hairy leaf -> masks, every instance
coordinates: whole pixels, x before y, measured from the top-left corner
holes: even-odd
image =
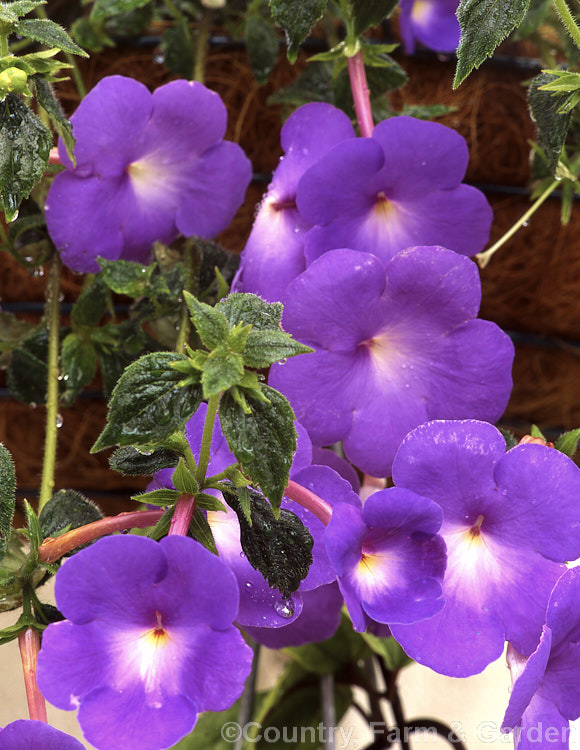
[[[0,561],[5,557],[15,506],[15,501],[16,481],[14,464],[10,452],[0,443]]]
[[[255,78],[259,85],[265,85],[278,59],[279,43],[277,35],[269,22],[260,16],[251,14],[246,20],[245,35],[247,52],[251,68]]]
[[[221,310],[201,302],[188,292],[184,290],[184,297],[188,306],[193,323],[201,340],[208,350],[212,350],[224,343],[228,336],[229,328],[226,318]]]
[[[65,530],[75,529],[105,517],[98,507],[79,492],[71,489],[57,491],[43,508],[39,517],[39,521],[43,537],[44,538],[57,536]]]
[[[223,494],[228,505],[236,512],[240,526],[240,539],[243,550],[250,564],[262,574],[271,587],[279,589],[285,598],[290,597],[292,593],[298,589],[301,581],[305,578],[312,563],[312,551],[313,541],[309,531],[295,513],[282,509],[277,520],[271,506],[263,496],[250,490],[251,525],[236,493],[225,490]]]
[[[74,149],[75,141],[72,130],[72,125],[66,117],[60,103],[56,97],[49,82],[39,74],[32,76],[32,82],[35,88],[36,97],[41,107],[46,111],[58,134],[62,139],[67,151],[68,156],[74,164]]]
[[[219,407],[220,423],[230,449],[240,463],[243,471],[255,484],[259,485],[274,507],[278,509],[288,480],[293,454],[296,448],[296,433],[292,408],[284,396],[268,386],[261,386],[259,392],[248,391],[244,393],[249,413],[227,391],[222,398]],[[264,396],[268,401],[261,400]]]
[[[162,469],[176,467],[180,457],[178,452],[167,449],[161,449],[150,452],[142,452],[132,446],[123,446],[116,451],[109,459],[110,468],[125,475],[138,476],[148,476],[153,474]]]
[[[577,450],[578,441],[580,440],[580,428],[578,428],[564,433],[556,440],[554,447],[561,452],[572,458]]]
[[[24,37],[28,38],[52,48],[57,48],[64,51],[84,57],[88,57],[88,54],[74,42],[68,34],[60,25],[49,19],[24,19],[18,23],[16,29],[18,33]]]
[[[349,0],[354,18],[354,32],[357,37],[363,34],[369,27],[377,25],[386,18],[391,15],[397,4],[397,0]]]
[[[253,330],[249,333],[243,353],[244,361],[248,367],[259,368],[264,368],[274,363],[287,358],[314,351],[313,349],[294,340],[290,334],[279,329],[262,331]]]
[[[299,46],[309,34],[311,29],[322,17],[326,9],[327,0],[302,0],[298,2],[294,0],[269,0],[274,21],[282,27],[286,35],[288,47],[287,55],[290,62],[294,63],[297,58]]]
[[[230,328],[237,324],[251,325],[255,330],[279,330],[283,308],[282,302],[269,303],[255,295],[247,293],[234,293],[218,303],[215,308],[225,316]]]
[[[528,102],[531,116],[538,128],[538,134],[539,142],[545,153],[550,170],[554,173],[556,169],[569,128],[572,112],[561,114],[558,111],[561,101],[560,97],[554,96],[548,91],[542,91],[538,89],[558,78],[548,73],[542,73],[535,77],[530,86],[528,97]]]
[[[473,70],[481,65],[486,58],[492,55],[496,48],[522,21],[530,5],[530,0],[461,0],[458,8],[457,15],[461,28],[461,39],[457,52],[458,62],[453,87],[458,87]]]
[[[66,390],[64,394],[65,404],[70,405],[85,386],[92,380],[96,373],[97,359],[96,351],[91,341],[74,333],[70,333],[64,339],[61,350],[61,365],[63,376],[63,380],[66,384]]]
[[[200,404],[202,396],[201,387],[196,385],[180,386],[182,375],[171,367],[171,363],[186,358],[182,355],[169,352],[156,352],[146,355],[129,365],[114,388],[109,408],[107,425],[91,450],[93,453],[114,445],[136,445],[158,441],[183,428]]]

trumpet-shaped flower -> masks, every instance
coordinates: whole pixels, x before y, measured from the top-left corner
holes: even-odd
[[[400,28],[406,52],[411,55],[415,50],[416,41],[437,52],[454,52],[459,44],[461,33],[461,29],[456,14],[460,0],[400,0]]]
[[[67,619],[47,627],[38,659],[38,683],[47,700],[63,710],[78,708],[78,721],[88,741],[101,750],[158,750],[169,747],[193,729],[199,711],[227,709],[239,696],[250,669],[252,653],[233,624],[238,608],[238,590],[234,576],[223,562],[189,537],[169,536],[159,543],[141,536],[106,537],[68,560],[57,574],[55,592],[57,605]]]
[[[502,727],[503,731],[513,731],[516,750],[529,750],[533,748],[568,748],[569,721],[580,718],[580,568],[567,571],[559,580],[551,595],[547,611],[546,621],[538,648],[527,658],[517,652],[512,646],[508,646],[507,659],[512,676],[513,686]]]
[[[533,444],[519,445],[506,452],[505,439],[492,425],[472,420],[454,422],[434,421],[418,427],[406,437],[398,451],[393,466],[393,479],[397,487],[404,487],[434,500],[443,510],[441,533],[447,545],[448,563],[443,585],[444,608],[430,619],[411,625],[391,625],[392,633],[411,657],[441,673],[458,677],[477,673],[501,655],[506,639],[519,654],[531,654],[539,641],[550,595],[555,583],[566,569],[561,563],[580,556],[580,469],[565,455],[551,448]]]
[[[440,247],[417,247],[401,252],[385,265],[373,255],[346,249],[332,251],[319,258],[288,287],[284,301],[283,328],[316,350],[271,368],[269,384],[286,395],[315,445],[329,445],[342,439],[346,457],[364,471],[375,476],[389,476],[395,452],[407,432],[429,419],[475,417],[495,421],[502,414],[510,394],[513,344],[494,323],[476,319],[480,297],[480,285],[477,268],[470,260]]]
[[[345,140],[334,147],[305,173],[298,184],[296,203],[301,217],[315,227],[306,234],[305,249],[307,265],[326,251],[338,248],[348,248],[372,253],[387,262],[396,253],[409,247],[423,245],[441,245],[463,255],[472,255],[480,251],[488,241],[492,218],[492,211],[484,195],[474,187],[462,184],[468,161],[468,150],[465,140],[456,132],[440,124],[401,116],[386,120],[376,126],[371,137]]]
[[[242,201],[251,176],[251,165],[238,144],[223,141],[227,116],[226,109],[218,95],[197,82],[175,81],[160,87],[152,95],[143,84],[120,75],[103,79],[84,99],[71,119],[75,140],[76,167],[71,163],[61,142],[60,157],[67,169],[55,177],[46,202],[47,227],[64,263],[75,271],[98,272],[97,256],[149,263],[150,249],[155,241],[170,243],[179,233],[211,238],[227,227]]]
[[[437,534],[442,522],[442,509],[433,501],[406,490],[391,488],[376,492],[368,498],[363,508],[341,503],[335,506],[325,536],[325,542],[330,561],[336,575],[355,630],[364,632],[373,620],[380,623],[410,623],[430,617],[442,609],[441,587],[446,561],[445,543]]]
[[[17,720],[0,730],[0,750],[83,750],[83,745],[74,738],[41,721],[31,720]]]
[[[252,231],[242,254],[239,272],[232,286],[233,291],[253,292],[270,301],[280,300],[286,287],[307,266],[304,254],[304,235],[312,226],[299,213],[296,206],[296,192],[298,183],[304,172],[331,148],[342,141],[355,138],[355,133],[348,117],[341,111],[326,103],[310,103],[300,108],[288,118],[281,131],[281,144],[285,153],[273,175],[272,181],[256,215]]]

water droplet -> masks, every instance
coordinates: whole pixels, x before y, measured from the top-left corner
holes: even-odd
[[[246,556],[244,552],[242,550],[240,553],[240,558],[245,558]]]
[[[163,64],[165,59],[163,54],[155,54],[153,60],[154,58],[154,62],[158,64]]]
[[[283,598],[279,600],[274,604],[274,608],[277,614],[281,617],[287,619],[291,618],[294,614],[295,610],[295,606],[294,602],[291,597],[289,598]]]
[[[287,361],[287,358],[284,358],[277,363],[280,365],[285,365]]]
[[[532,498],[530,502],[531,502],[532,505],[536,505],[538,502],[537,498]]]
[[[35,409],[37,408],[37,404],[35,402],[31,402],[30,405],[31,408]]]
[[[522,225],[522,227],[527,227],[529,223],[530,222],[524,221]]]
[[[254,584],[249,581],[247,581],[245,585],[247,590],[250,592],[252,592],[254,588]]]
[[[62,427],[63,423],[63,418],[61,414],[57,414],[56,419],[56,425],[57,429]]]

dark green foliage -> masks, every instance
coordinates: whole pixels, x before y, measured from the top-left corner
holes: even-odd
[[[32,335],[25,339],[19,347],[13,351],[7,374],[7,384],[12,394],[19,400],[32,405],[44,404],[46,397],[48,342],[46,330],[42,327]]]
[[[40,526],[43,538],[54,537],[68,530],[77,528],[101,519],[105,516],[96,505],[77,491],[70,489],[57,491],[43,508],[39,517]]]
[[[529,90],[528,101],[531,116],[538,128],[538,136],[540,145],[544,150],[549,168],[553,174],[558,164],[570,123],[572,111],[562,113],[558,111],[562,102],[561,97],[555,96],[549,91],[542,91],[538,89],[558,78],[548,73],[541,73],[533,80]]]
[[[161,46],[165,64],[171,71],[184,78],[191,78],[194,68],[194,51],[193,40],[187,23],[178,20],[175,25],[165,30],[162,37]]]
[[[4,558],[6,551],[11,529],[11,525],[15,508],[15,501],[16,481],[14,465],[11,455],[7,449],[0,443],[0,561]]]
[[[277,35],[269,22],[260,16],[251,14],[246,20],[245,35],[247,52],[252,71],[259,85],[265,84],[278,59],[279,43]]]
[[[124,372],[114,389],[109,406],[108,421],[106,426],[91,451],[96,452],[115,445],[136,445],[158,441],[181,429],[199,406],[202,396],[201,387],[196,385],[181,386],[181,381],[183,376],[171,367],[171,363],[187,359],[182,355],[169,352],[156,352],[146,355],[130,365]]]
[[[397,0],[348,0],[352,10],[352,15],[354,18],[354,32],[355,36],[359,36],[365,32],[369,27],[377,25],[386,18],[391,15],[397,4]]]
[[[40,105],[48,115],[59,136],[61,137],[65,145],[69,157],[74,163],[74,147],[75,141],[72,132],[72,126],[66,117],[58,100],[55,95],[49,82],[38,73],[30,79],[33,85],[37,100]]]
[[[458,61],[453,87],[457,88],[471,72],[476,68],[488,57],[492,55],[496,48],[522,21],[530,5],[530,0],[461,0],[457,13],[461,28],[461,39],[457,52]]]
[[[40,179],[46,167],[52,142],[51,133],[22,101],[17,94],[11,93],[0,103],[0,210],[4,211],[8,222],[16,218],[21,201],[28,196],[36,181]]]
[[[295,514],[282,509],[277,520],[271,506],[263,496],[250,490],[251,524],[247,520],[246,515],[235,492],[226,490],[222,493],[227,503],[237,514],[240,526],[240,539],[243,550],[250,564],[262,574],[271,587],[279,589],[283,597],[287,598],[298,589],[301,581],[305,578],[312,563],[312,549],[313,541],[310,533]]]
[[[88,385],[96,374],[97,358],[95,348],[89,339],[73,332],[68,334],[62,343],[61,354],[61,369],[66,389],[63,395],[65,405],[70,406],[84,386]]]
[[[100,276],[95,276],[93,283],[89,286],[84,288],[73,307],[71,314],[71,321],[73,328],[88,327],[92,327],[97,325],[108,309],[110,297],[107,287]]]
[[[309,34],[311,29],[322,17],[326,9],[327,0],[269,0],[273,18],[276,23],[281,26],[287,37],[288,48],[287,52],[288,58],[292,64],[296,61],[300,44],[304,41]]]
[[[123,446],[116,451],[109,459],[109,464],[112,469],[125,475],[138,476],[149,476],[162,469],[167,468],[173,468],[177,466],[180,457],[178,453],[169,449],[161,449],[150,452],[142,452],[131,446]]]
[[[296,448],[296,436],[293,411],[285,397],[267,386],[260,386],[259,394],[249,390],[244,393],[248,413],[229,391],[221,399],[219,409],[220,423],[230,449],[240,463],[243,471],[255,485],[259,485],[274,507],[278,509],[288,480],[293,454]]]

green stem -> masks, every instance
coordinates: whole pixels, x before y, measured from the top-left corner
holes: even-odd
[[[178,20],[185,19],[184,15],[181,12],[175,4],[170,0],[164,0],[164,3],[173,17]]]
[[[59,255],[55,253],[50,268],[46,294],[46,320],[48,335],[48,361],[46,415],[46,427],[43,466],[38,509],[39,513],[52,496],[55,482],[55,470],[58,428],[59,354],[60,273],[61,267]]]
[[[0,36],[0,57],[4,57],[8,55],[9,54],[8,43],[8,36],[4,34],[3,34],[1,35]]]
[[[559,15],[564,25],[578,48],[580,48],[580,30],[565,0],[554,0],[554,4]]]
[[[202,16],[198,29],[196,41],[193,75],[193,80],[203,84],[205,80],[205,67],[207,55],[208,42],[211,26],[211,20],[212,14],[210,10],[205,10]]]
[[[83,98],[86,96],[87,92],[85,84],[83,79],[78,68],[77,61],[73,54],[67,52],[65,55],[67,62],[72,65],[71,73],[75,86],[80,97]]]
[[[200,485],[204,482],[209,462],[212,437],[219,403],[220,394],[210,397],[205,420],[196,478]]]
[[[557,187],[560,181],[555,179],[542,194],[515,224],[491,247],[487,250],[475,256],[480,268],[485,268],[494,254],[526,223]]]

